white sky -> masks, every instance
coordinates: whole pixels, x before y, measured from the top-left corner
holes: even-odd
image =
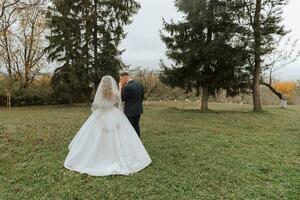
[[[180,14],[176,10],[174,6],[174,0],[137,0],[142,4],[138,14],[134,18],[133,23],[126,28],[128,35],[121,45],[121,49],[127,49],[122,56],[124,62],[133,66],[141,66],[159,69],[159,59],[167,60],[164,54],[165,52],[165,47],[160,38],[159,31],[162,27],[162,17],[168,21],[171,19],[180,19]],[[300,46],[300,19],[299,15],[300,9],[300,0],[290,0],[290,4],[284,8],[284,23],[287,29],[293,30],[290,36],[294,39],[299,39],[299,48]],[[285,80],[293,80],[300,79],[300,60],[277,72],[275,76],[278,78]]]

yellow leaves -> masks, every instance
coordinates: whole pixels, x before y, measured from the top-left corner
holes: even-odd
[[[5,76],[1,75],[0,76],[0,81],[7,79],[6,78]]]
[[[283,95],[287,97],[287,98],[291,98],[293,96],[295,91],[297,87],[297,82],[293,81],[281,81],[283,82],[279,82],[274,85],[275,89],[280,92],[284,94]]]

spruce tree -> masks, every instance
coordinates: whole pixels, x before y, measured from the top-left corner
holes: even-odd
[[[249,86],[248,72],[244,68],[247,53],[244,50],[245,45],[238,40],[241,34],[242,28],[239,23],[238,17],[239,11],[241,5],[232,0],[176,0],[175,4],[178,10],[184,14],[183,20],[176,23],[174,22],[168,23],[164,22],[164,28],[161,36],[167,48],[166,56],[175,62],[171,68],[162,64],[163,70],[161,77],[162,81],[172,86],[177,86],[185,89],[188,91],[194,89],[200,92],[202,88],[202,95],[201,110],[208,110],[208,101],[209,95],[213,95],[222,89],[226,90],[228,96],[233,96],[246,91]]]
[[[49,41],[49,45],[46,50],[49,52],[49,60],[56,61],[61,65],[56,70],[52,81],[54,89],[60,94],[68,97],[70,102],[81,96],[89,96],[89,84],[93,82],[96,87],[103,76],[108,74],[116,77],[123,64],[120,58],[122,52],[118,48],[121,41],[125,36],[123,27],[131,22],[131,17],[139,10],[139,4],[133,0],[54,0],[49,10],[47,17],[50,30]]]

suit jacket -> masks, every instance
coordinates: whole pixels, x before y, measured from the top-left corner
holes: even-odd
[[[125,104],[124,112],[127,117],[132,117],[141,115],[143,112],[143,106],[142,104],[144,96],[144,89],[141,83],[137,81],[133,80],[130,80],[127,85],[123,88],[122,93],[122,100]]]

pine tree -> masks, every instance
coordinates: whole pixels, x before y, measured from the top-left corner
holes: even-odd
[[[202,95],[201,110],[208,110],[208,101],[209,95],[213,95],[222,89],[226,90],[228,96],[235,96],[241,92],[245,92],[249,85],[248,72],[244,69],[246,52],[244,50],[244,44],[237,40],[241,34],[242,28],[239,24],[238,17],[240,4],[233,0],[176,0],[175,4],[179,11],[184,14],[184,19],[177,23],[173,22],[169,23],[164,22],[164,32],[161,37],[166,45],[167,49],[166,55],[175,63],[170,69],[162,63],[163,71],[161,77],[162,81],[172,86],[177,86],[185,89],[188,91],[195,89],[199,94],[202,88]]]
[[[52,7],[50,7],[47,16],[51,33],[48,38],[49,42],[48,48],[46,49],[49,53],[49,60],[56,61],[62,65],[56,69],[52,83],[55,90],[62,95],[67,96],[70,102],[79,97],[84,96],[88,97],[90,92],[89,84],[92,83],[97,86],[103,76],[108,74],[116,77],[123,64],[120,58],[122,51],[117,50],[121,41],[125,36],[123,26],[131,23],[131,17],[139,10],[139,4],[133,0],[55,0]]]

